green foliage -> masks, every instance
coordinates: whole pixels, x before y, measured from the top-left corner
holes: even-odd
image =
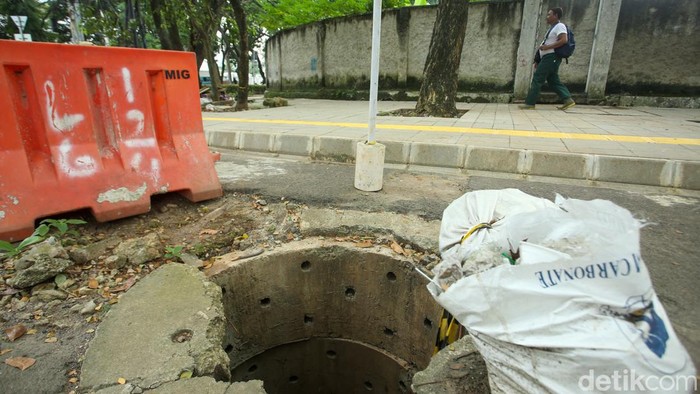
[[[9,242],[0,240],[0,251],[5,251],[10,257],[15,256],[21,253],[29,246],[37,243],[43,241],[53,228],[58,232],[57,236],[62,238],[65,234],[78,235],[78,234],[75,230],[69,229],[69,225],[76,225],[85,224],[85,221],[77,219],[44,219],[29,237],[26,238],[16,246]]]
[[[164,256],[166,259],[181,258],[182,254],[183,246],[166,246],[165,248],[166,252]]]
[[[49,230],[49,226],[43,224],[36,228],[32,235],[26,238],[22,241],[16,246],[8,242],[0,240],[0,250],[6,252],[10,257],[15,256],[19,254],[30,245],[40,242],[44,239]]]
[[[58,232],[58,236],[62,237],[66,234],[76,236],[80,235],[73,229],[69,229],[69,225],[79,225],[86,224],[86,222],[82,220],[78,219],[46,219],[41,222],[41,224],[57,230]]]
[[[364,14],[373,11],[373,0],[260,0],[261,12],[256,16],[261,26],[273,32],[334,17]],[[411,5],[411,0],[382,0],[382,8],[393,8]]]
[[[14,39],[14,34],[19,34],[19,28],[15,25],[10,16],[27,16],[26,25],[22,32],[26,34],[31,34],[33,41],[50,41],[49,27],[44,25],[49,6],[36,0],[15,0],[11,1],[0,1],[0,39]]]
[[[264,106],[273,108],[276,107],[288,106],[288,102],[286,99],[279,97],[274,97],[270,98],[265,98],[263,102]]]

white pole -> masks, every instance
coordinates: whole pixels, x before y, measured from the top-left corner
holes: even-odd
[[[355,176],[354,183],[355,188],[364,191],[380,191],[383,186],[383,167],[385,155],[385,146],[375,141],[375,132],[377,108],[378,83],[379,65],[381,22],[381,0],[374,0],[371,66],[370,92],[369,115],[369,133],[367,141],[357,143]]]
[[[377,110],[378,82],[379,66],[380,45],[381,23],[381,10],[382,0],[374,0],[373,17],[372,42],[371,63],[371,77],[370,86],[369,109],[369,133],[367,141],[368,144],[375,144],[375,139],[376,118]]]

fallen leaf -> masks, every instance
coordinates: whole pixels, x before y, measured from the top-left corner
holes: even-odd
[[[125,291],[129,289],[136,281],[136,277],[134,276],[126,280],[126,282],[120,286],[115,287],[110,290],[113,293]]]
[[[105,303],[100,303],[100,304],[96,306],[94,310],[96,311],[100,311],[102,308],[104,304]]]
[[[0,356],[1,356],[12,351],[14,349],[2,349],[4,350],[0,350]]]
[[[31,328],[33,329],[29,329],[26,334],[29,335],[35,335],[37,333],[37,329]]]
[[[183,371],[180,375],[180,379],[190,379],[192,376],[192,371]]]
[[[91,289],[97,289],[99,286],[99,284],[97,280],[95,279],[90,279],[88,282],[88,287]]]
[[[390,246],[393,251],[399,254],[405,254],[404,250],[403,249],[398,243],[394,242],[392,242],[391,246]]]
[[[72,371],[71,369],[68,373],[69,376],[76,376],[78,375],[78,371],[74,369]]]
[[[126,379],[121,377],[117,379],[117,383],[122,385],[126,383]]]
[[[32,358],[24,357],[15,357],[13,358],[9,358],[5,360],[5,364],[6,364],[19,369],[23,371],[35,364],[36,360]]]
[[[44,342],[47,343],[54,343],[58,341],[58,338],[54,336],[55,337],[50,337],[45,340]]]
[[[72,378],[71,378],[67,381],[72,384],[73,384],[77,383],[78,379],[74,377]]]
[[[218,230],[210,229],[205,229],[200,231],[199,235],[214,235],[218,233]]]
[[[67,276],[64,274],[59,274],[54,278],[54,282],[59,286],[67,280]]]
[[[95,329],[91,329],[93,328],[87,330],[84,332],[88,333],[92,333],[95,332]]]
[[[9,340],[12,342],[21,337],[25,334],[27,333],[27,329],[24,325],[20,324],[19,324],[5,330],[5,332],[7,335]]]
[[[368,248],[372,246],[373,245],[371,241],[368,241],[364,240],[366,241],[362,241],[355,244],[356,247],[363,248]]]

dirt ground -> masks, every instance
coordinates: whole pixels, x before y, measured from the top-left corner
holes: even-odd
[[[110,267],[106,259],[111,254],[107,253],[95,260],[70,267],[63,277],[18,292],[4,283],[14,275],[14,261],[5,258],[0,268],[0,327],[3,331],[0,335],[0,393],[68,393],[76,390],[80,379],[80,365],[88,344],[111,305],[119,302],[120,296],[141,279],[163,264],[179,262],[177,258],[162,258],[137,266],[129,266],[119,269]],[[69,248],[76,248],[106,239],[118,242],[152,233],[158,234],[163,246],[163,257],[167,252],[166,247],[183,246],[183,251],[197,256],[202,262],[194,262],[204,270],[211,266],[214,257],[233,251],[257,248],[267,248],[300,238],[294,217],[301,206],[285,201],[267,202],[254,195],[231,193],[221,198],[194,204],[176,194],[153,197],[151,211],[146,214],[107,223],[95,223],[89,213],[74,213],[64,218],[81,218],[89,223],[70,227],[79,232],[79,236],[64,236],[60,241]],[[56,288],[64,280],[75,282],[64,290],[68,298],[44,302],[31,294],[36,291]],[[7,365],[8,360],[18,362],[20,368]],[[22,371],[22,362],[29,364],[32,360],[36,362]],[[12,341],[11,337],[22,333],[27,332]]]
[[[551,199],[557,193],[570,198],[611,200],[651,224],[642,229],[642,252],[659,295],[681,340],[696,359],[700,352],[698,332],[698,266],[695,262],[700,211],[698,194],[626,185],[616,189],[561,181],[537,181],[506,178],[446,175],[442,176],[387,170],[384,192],[375,194],[359,193],[352,186],[353,166],[266,158],[237,153],[224,157],[218,168],[226,194],[222,198],[194,204],[175,194],[154,196],[150,213],[107,223],[95,223],[88,212],[70,214],[67,218],[82,218],[89,223],[73,227],[81,235],[61,239],[70,248],[78,248],[102,240],[122,241],[157,232],[163,247],[163,257],[142,265],[115,269],[108,265],[109,251],[92,262],[72,266],[62,279],[76,282],[68,287],[66,300],[41,301],[31,297],[33,292],[59,286],[51,280],[32,289],[16,292],[4,283],[14,276],[14,262],[0,258],[0,376],[0,393],[67,393],[77,390],[80,379],[80,366],[88,344],[106,313],[126,290],[159,266],[173,261],[165,258],[166,247],[183,246],[185,251],[199,256],[204,271],[216,256],[229,252],[267,249],[301,238],[297,223],[299,214],[306,206],[410,214],[429,220],[439,220],[445,206],[466,191],[488,189],[518,188],[529,194]],[[24,370],[6,364],[7,360],[19,357],[33,358],[34,364]],[[28,331],[12,342],[4,331],[21,324]],[[369,242],[393,246],[390,240],[370,239]],[[418,254],[413,257],[422,262],[427,258]]]
[[[285,243],[302,239],[298,224],[303,205],[281,198],[276,201],[266,201],[257,195],[228,192],[222,198],[196,203],[192,203],[175,193],[153,197],[151,211],[145,214],[106,223],[96,223],[89,212],[79,212],[53,219],[84,219],[88,224],[69,226],[78,232],[78,236],[62,236],[61,241],[67,249],[77,249],[106,239],[114,246],[123,241],[157,233],[162,244],[163,256],[145,264],[115,268],[110,265],[111,248],[97,258],[84,264],[75,264],[64,273],[65,277],[53,278],[31,288],[18,291],[5,282],[14,276],[14,260],[1,256],[0,278],[0,343],[0,392],[16,394],[57,393],[77,393],[80,380],[81,362],[96,329],[109,310],[130,287],[163,264],[182,263],[182,258],[165,256],[176,247],[182,247],[182,253],[197,256],[192,263],[205,272],[214,265],[216,257],[231,252],[240,251],[242,256],[259,254]],[[425,265],[436,260],[436,255],[424,256],[420,251],[404,248],[391,238],[348,236],[336,240],[368,244],[380,243]],[[66,299],[40,300],[33,292],[43,290],[65,288]]]

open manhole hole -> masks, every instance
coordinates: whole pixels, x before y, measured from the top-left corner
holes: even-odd
[[[305,393],[314,392],[333,393],[366,392],[399,393],[410,392],[413,373],[427,368],[432,355],[442,310],[425,289],[425,279],[415,272],[411,263],[378,249],[362,249],[349,246],[316,243],[292,247],[243,261],[210,278],[222,287],[224,306],[228,325],[225,349],[231,360],[232,381],[262,380],[267,393]]]

